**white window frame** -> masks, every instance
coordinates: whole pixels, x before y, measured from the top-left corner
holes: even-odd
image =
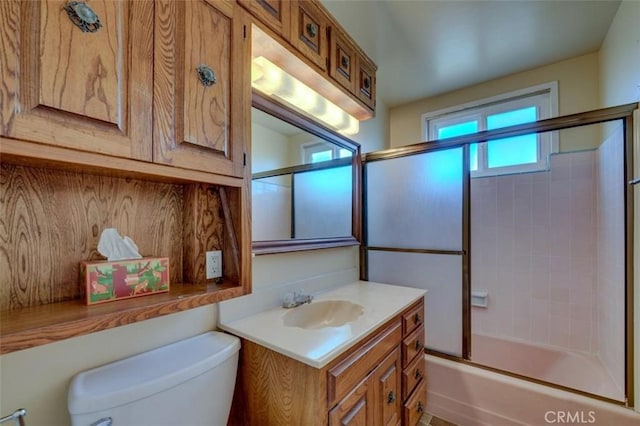
[[[311,154],[324,151],[332,151],[332,160],[341,158],[340,153],[341,147],[332,143],[322,140],[318,140],[316,141],[308,142],[301,145],[301,159],[303,164],[311,164]]]
[[[432,142],[437,141],[438,129],[469,121],[477,120],[479,124],[478,131],[486,130],[486,117],[497,113],[515,110],[535,105],[537,110],[537,120],[549,118],[558,116],[558,84],[556,80],[547,83],[452,107],[422,114],[423,135],[427,141]],[[488,168],[487,147],[485,143],[478,145],[478,169],[471,172],[471,177],[479,177],[532,172],[549,170],[549,154],[559,152],[557,132],[538,133],[538,161],[534,163]]]

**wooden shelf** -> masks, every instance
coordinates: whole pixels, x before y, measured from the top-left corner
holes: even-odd
[[[171,292],[95,305],[87,306],[80,300],[76,300],[0,312],[0,355],[99,331],[133,323],[182,311],[240,296],[247,293],[242,286],[230,283],[214,284],[171,284]]]

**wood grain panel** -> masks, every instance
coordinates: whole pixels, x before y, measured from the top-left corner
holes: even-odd
[[[122,235],[129,235],[137,244],[143,256],[169,256],[171,264],[171,282],[182,282],[182,250],[183,190],[181,185],[167,184],[26,167],[2,163],[0,186],[0,285],[3,289],[1,309],[15,309],[72,299],[79,296],[79,261],[102,259],[96,248],[101,231],[109,227],[116,227]]]
[[[402,345],[402,365],[406,366],[417,356],[424,353],[425,344],[424,335],[425,337],[424,325],[423,325],[404,338]]]
[[[201,283],[206,281],[205,268],[205,257],[206,251],[215,250],[223,250],[223,262],[225,257],[225,240],[223,216],[219,194],[216,187],[203,184],[194,184],[186,187],[184,194],[184,210],[185,214],[183,228],[184,242],[184,277],[187,282]]]
[[[240,365],[238,371],[242,389],[250,389],[240,401],[234,401],[234,410],[243,410],[247,424],[268,426],[293,425],[327,425],[327,408],[326,404],[324,371],[314,368],[249,341],[242,339]]]
[[[371,379],[369,378],[361,383],[335,407],[330,411],[329,418],[329,426],[365,426],[372,425],[375,419],[373,411],[373,395],[371,383]]]
[[[247,89],[250,78],[250,40],[245,37],[248,17],[246,12],[234,2],[197,0],[185,2],[161,0],[155,2],[154,55],[154,138],[153,161],[185,168],[238,177],[243,176],[244,163],[245,129],[249,126],[250,94]],[[217,84],[204,88],[197,77],[196,67],[201,64],[209,65],[217,75]]]
[[[285,40],[289,39],[291,31],[290,15],[291,7],[291,0],[239,0],[239,3],[245,7],[263,23],[269,27],[278,34],[282,36]]]
[[[41,38],[40,69],[46,71],[40,73],[39,96],[41,105],[111,123],[118,124],[119,108],[123,107],[123,99],[127,99],[127,83],[126,67],[123,67],[124,53],[118,46],[128,32],[128,28],[122,28],[115,22],[121,22],[126,25],[133,24],[125,19],[129,14],[127,2],[99,1],[91,1],[87,4],[98,16],[104,28],[94,33],[84,33],[70,21],[63,8],[67,1],[50,1],[40,1],[40,32]]]
[[[153,43],[151,30],[153,23],[153,3],[144,1],[120,1],[94,0],[89,3],[99,14],[103,27],[94,33],[84,33],[71,22],[62,8],[65,2],[59,0],[26,1],[11,0],[2,2],[1,11],[3,43],[2,82],[2,134],[20,139],[123,157],[151,161],[152,98],[153,90]]]
[[[206,3],[199,1],[185,2],[185,28],[188,33],[185,39],[184,62],[184,141],[213,150],[225,155],[229,143],[231,82],[230,70],[231,28],[231,19]],[[210,86],[204,86],[197,77],[196,68],[200,65],[206,65],[214,71],[217,82]]]
[[[375,396],[377,404],[373,404],[377,411],[374,416],[377,425],[384,426],[395,426],[401,419],[401,388],[400,384],[401,378],[401,353],[400,348],[396,348],[380,364],[377,368],[373,376],[373,380],[375,388]]]

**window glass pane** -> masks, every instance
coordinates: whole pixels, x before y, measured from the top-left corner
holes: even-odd
[[[470,121],[448,126],[441,127],[437,129],[437,138],[440,139],[448,138],[458,136],[475,133],[478,131],[478,121]]]
[[[520,124],[532,122],[536,121],[536,107],[534,106],[524,108],[487,116],[487,129],[490,130]]]
[[[470,156],[470,171],[474,171],[478,170],[478,144],[472,144],[469,146],[470,150],[469,149]]]
[[[536,163],[538,159],[537,135],[533,134],[491,141],[487,143],[488,168],[493,168],[532,163]]]
[[[339,151],[339,158],[345,158],[350,157],[352,156],[352,152],[349,150],[342,148],[340,148]]]
[[[332,151],[330,150],[326,150],[328,151],[324,151],[316,152],[311,154],[311,162],[314,163],[325,161],[328,161],[332,159]]]

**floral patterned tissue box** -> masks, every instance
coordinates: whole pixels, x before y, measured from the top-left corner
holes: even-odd
[[[85,283],[86,303],[88,305],[160,293],[169,291],[169,258],[143,258],[128,260],[92,262],[82,262],[81,267]]]

